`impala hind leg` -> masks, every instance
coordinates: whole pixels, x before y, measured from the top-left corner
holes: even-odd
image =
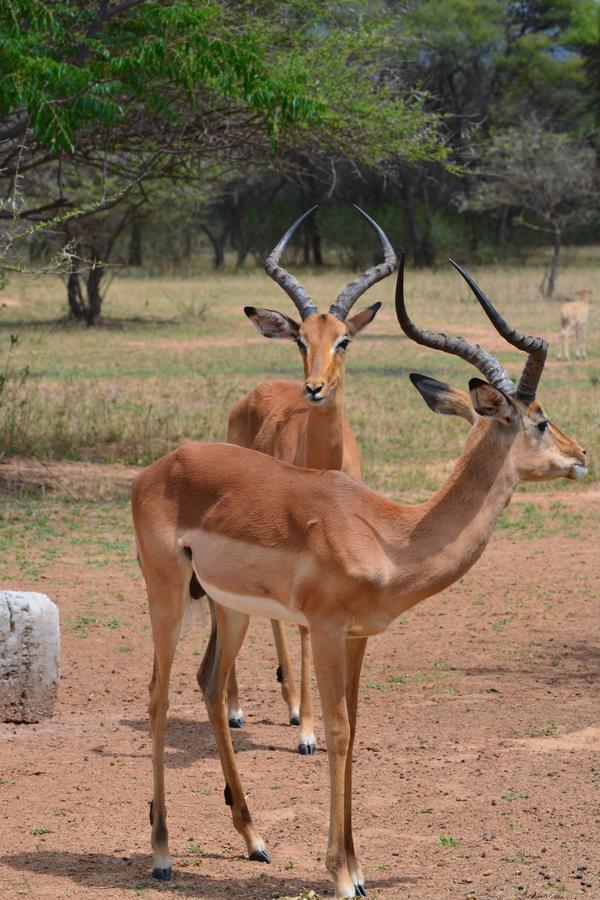
[[[303,755],[314,755],[316,751],[316,739],[314,733],[314,717],[311,678],[311,649],[310,636],[307,628],[300,626],[301,653],[301,692],[300,715],[300,734],[298,746],[299,753]]]
[[[350,739],[346,762],[344,802],[344,828],[346,855],[348,868],[355,887],[356,896],[366,896],[363,874],[355,853],[352,830],[352,758],[356,729],[359,687],[361,670],[367,643],[367,638],[346,640],[346,698],[350,727]]]
[[[153,853],[153,878],[165,881],[171,879],[172,865],[168,848],[164,775],[164,750],[168,704],[168,692],[170,675],[182,621],[184,600],[182,591],[162,592],[155,594],[149,588],[148,592],[155,651],[152,677],[149,686],[150,701],[148,707],[152,740],[153,796],[150,806],[151,842]]]
[[[321,700],[328,755],[330,780],[330,822],[326,866],[334,881],[336,898],[353,898],[356,894],[356,889],[349,870],[346,852],[344,819],[346,770],[351,731],[346,698],[345,684],[346,678],[345,637],[340,631],[321,633],[311,628],[315,672]]]
[[[227,717],[226,690],[231,668],[243,642],[250,620],[246,614],[227,609],[214,603],[216,626],[216,638],[212,660],[204,659],[198,671],[197,678],[203,694],[218,750],[225,780],[224,802],[231,807],[234,827],[244,839],[250,859],[270,863],[270,859],[263,840],[254,828],[237,768]]]
[[[282,697],[288,708],[289,721],[291,725],[300,725],[299,697],[289,656],[289,649],[284,626],[280,620],[271,620],[272,627],[278,660],[277,679],[281,686]]]
[[[228,719],[229,727],[239,729],[243,727],[243,711],[241,707],[236,673],[235,662],[233,663],[227,684],[227,699]],[[206,664],[210,670],[213,664],[217,638],[217,622],[214,607],[214,601],[208,597],[209,608],[211,617],[211,632],[201,666],[201,670]]]

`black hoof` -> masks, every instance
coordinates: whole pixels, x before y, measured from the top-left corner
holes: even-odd
[[[243,728],[243,719],[241,718],[233,718],[229,719],[229,727],[232,729],[239,729]]]
[[[251,861],[265,862],[263,863],[271,864],[271,858],[266,850],[255,850],[248,856]]]
[[[356,897],[363,896],[367,896],[367,893],[365,888],[364,885],[359,883],[359,884],[355,885],[355,895]]]
[[[300,755],[306,755],[311,756],[315,755],[316,751],[316,746],[313,744],[300,743],[298,746],[298,751]]]
[[[164,868],[157,868],[159,867],[153,869],[152,873],[152,877],[160,881],[170,881],[172,874],[172,867]]]
[[[300,725],[300,721],[299,717],[295,716],[291,716],[289,721],[291,726],[298,726]]]

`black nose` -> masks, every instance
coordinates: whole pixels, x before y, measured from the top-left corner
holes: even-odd
[[[324,385],[322,383],[314,387],[308,384],[305,385],[306,392],[314,398],[320,392]]]

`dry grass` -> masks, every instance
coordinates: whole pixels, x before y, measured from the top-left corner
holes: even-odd
[[[83,329],[64,320],[64,286],[55,279],[13,281],[3,292],[9,303],[0,307],[0,361],[4,358],[12,332],[20,337],[10,363],[14,374],[27,365],[30,371],[23,385],[10,379],[0,402],[0,457],[34,454],[44,460],[74,459],[96,462],[145,463],[188,438],[223,439],[228,411],[235,400],[265,377],[292,379],[300,376],[301,363],[295,346],[261,340],[240,310],[247,303],[290,311],[291,302],[262,272],[241,275],[207,275],[197,279],[119,279],[113,284],[105,306],[106,322],[97,329]],[[362,303],[382,299],[385,305],[373,325],[358,338],[349,352],[346,398],[363,456],[365,480],[396,498],[437,487],[460,452],[466,426],[462,421],[432,415],[412,388],[406,374],[418,370],[463,387],[473,372],[461,361],[415,346],[401,336],[393,311],[393,282],[393,278],[371,290]],[[600,273],[594,251],[574,255],[561,277],[560,290],[569,296],[582,286],[593,289],[587,361],[554,362],[560,304],[539,299],[539,265],[473,269],[472,274],[508,319],[522,331],[546,336],[553,344],[540,395],[552,420],[588,447],[593,464],[600,442],[600,321],[594,300],[600,296]],[[463,334],[498,353],[513,376],[518,374],[523,355],[504,348],[458,275],[446,265],[433,272],[406,272],[407,303],[414,318],[425,327]],[[319,303],[326,308],[353,274],[333,269],[322,274],[304,273],[301,280]]]

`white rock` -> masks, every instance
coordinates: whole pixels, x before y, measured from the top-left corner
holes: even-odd
[[[0,591],[0,721],[32,723],[51,716],[57,694],[60,675],[60,632],[58,607],[44,594],[28,592]]]

